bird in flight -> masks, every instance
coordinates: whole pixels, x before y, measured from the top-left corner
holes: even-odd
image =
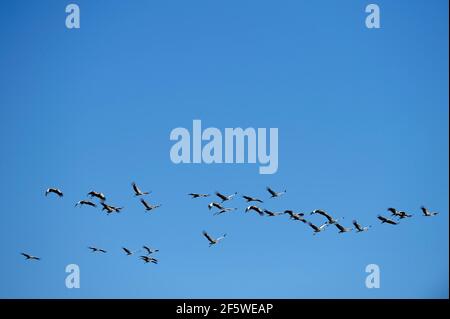
[[[313,235],[315,235],[317,233],[321,232],[325,230],[326,229],[324,228],[328,226],[328,223],[326,222],[320,226],[316,226],[316,225],[310,222],[308,222],[308,224],[314,231]]]
[[[26,258],[26,260],[35,260],[39,261],[40,259],[39,257],[33,256],[26,253],[22,253],[20,254]]]
[[[219,215],[224,213],[234,211],[238,209],[236,208],[225,208],[221,210],[216,212],[217,213],[212,214],[215,215]]]
[[[399,219],[408,218],[412,217],[414,215],[408,214],[407,213],[403,211],[399,211],[397,217],[398,215]]]
[[[244,195],[242,197],[246,200],[247,204],[249,202],[256,202],[263,203],[263,201],[257,198],[252,197]]]
[[[436,212],[432,212],[428,210],[428,209],[423,206],[422,205],[421,209],[423,213],[423,214],[425,217],[429,217],[438,215],[438,213]]]
[[[208,197],[211,195],[209,194],[194,193],[190,193],[187,195],[191,196],[192,199],[197,198]]]
[[[384,217],[380,215],[377,216],[377,217],[381,222],[382,223],[386,223],[394,225],[396,225],[399,223],[395,221],[388,218]]]
[[[143,248],[147,253],[147,255],[151,255],[150,254],[160,251],[157,249],[149,248],[149,247],[144,245]]]
[[[105,201],[106,199],[105,195],[102,193],[97,192],[93,191],[90,191],[87,195],[91,197],[95,197],[101,200],[101,201]]]
[[[80,206],[80,207],[86,205],[94,207],[98,206],[96,204],[88,200],[81,200],[75,204],[75,207]]]
[[[272,217],[277,216],[282,214],[284,213],[278,212],[273,212],[269,210],[265,209],[264,208],[264,212],[267,216]]]
[[[102,211],[105,210],[108,214],[116,212],[117,213],[118,213],[124,208],[122,207],[117,207],[109,205],[105,203],[101,202],[102,207],[103,205]]]
[[[162,205],[160,204],[156,205],[152,205],[148,203],[143,199],[140,200],[143,205],[144,206],[146,211],[150,211],[154,209],[158,208]]]
[[[334,223],[334,225],[338,228],[339,232],[337,233],[342,233],[349,232],[353,229],[349,228],[347,228],[338,223]]]
[[[226,201],[230,200],[235,196],[237,195],[237,192],[236,192],[232,194],[227,196],[227,195],[222,194],[219,192],[215,192],[215,195],[219,197],[222,201],[222,203]]]
[[[402,211],[398,211],[397,209],[393,208],[388,208],[387,210],[392,213],[390,214],[393,216],[399,217],[401,219],[408,217],[412,217],[412,215],[408,215],[406,212]]]
[[[93,252],[97,252],[106,253],[107,251],[103,249],[95,247],[89,246],[88,248]]]
[[[304,213],[295,213],[291,210],[286,210],[285,209],[284,214],[288,214],[290,217],[290,219],[301,221],[304,223],[308,222],[301,216],[304,216]]]
[[[356,232],[364,232],[368,230],[371,226],[362,227],[356,220],[353,220],[353,225],[355,226]]]
[[[63,197],[64,196],[62,191],[60,189],[54,188],[48,188],[45,193],[45,197],[46,196],[50,193],[54,193],[55,194],[59,197]]]
[[[208,204],[208,208],[210,211],[212,207],[214,207],[220,210],[222,210],[226,208],[224,207],[219,203],[215,202],[212,202]]]
[[[149,263],[150,262],[156,264],[158,263],[158,260],[155,258],[147,256],[140,256],[140,257],[145,263]]]
[[[270,194],[272,199],[273,198],[278,197],[286,193],[286,190],[285,190],[281,192],[277,192],[270,188],[271,187],[266,187],[266,189]]]
[[[237,209],[235,208],[226,208],[220,204],[216,202],[210,202],[212,203],[208,204],[208,208],[209,210],[213,207],[214,207],[220,210],[213,215],[219,215],[223,213],[233,211]]]
[[[203,231],[202,234],[206,237],[209,242],[209,247],[210,247],[218,243],[226,237],[226,234],[216,239],[215,239],[209,235],[206,231]]]
[[[329,224],[336,224],[337,222],[331,215],[324,211],[319,209],[316,209],[310,213],[311,215],[315,214],[319,214],[323,216],[327,219]]]
[[[150,194],[150,192],[145,192],[141,191],[135,182],[133,182],[132,185],[133,190],[135,194],[135,196],[140,196]]]
[[[256,212],[261,216],[264,216],[264,213],[262,209],[256,206],[252,205],[250,206],[248,206],[245,210],[246,213],[252,210]]]

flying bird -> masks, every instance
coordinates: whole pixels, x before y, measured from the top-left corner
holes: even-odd
[[[362,227],[356,220],[353,220],[353,225],[355,226],[356,232],[364,232],[368,230],[371,226]]]
[[[257,198],[252,197],[244,195],[242,196],[246,201],[247,202],[253,202],[251,201],[263,203],[263,201]]]
[[[338,223],[334,223],[334,225],[338,228],[339,232],[337,233],[343,233],[351,231],[353,229],[345,227]]]
[[[145,192],[141,191],[135,182],[133,182],[132,185],[133,191],[135,192],[135,196],[140,196],[150,194],[150,192]]]
[[[206,231],[203,231],[202,234],[206,237],[209,242],[209,247],[210,247],[218,243],[226,237],[226,234],[223,235],[223,236],[216,239],[215,239],[209,235]]]
[[[390,214],[393,216],[399,217],[401,219],[409,217],[412,217],[412,215],[408,215],[406,212],[402,211],[398,211],[397,209],[393,208],[388,208],[387,210],[392,213]]]
[[[436,212],[432,212],[428,210],[428,209],[423,206],[422,205],[421,209],[423,213],[423,214],[425,217],[429,217],[438,215],[438,213]]]
[[[94,203],[90,201],[86,200],[81,200],[75,204],[75,207],[80,206],[80,207],[84,205],[93,206],[91,207],[95,207],[98,206]]]
[[[106,204],[102,202],[101,203],[102,207],[103,205],[102,211],[105,210],[106,210],[108,214],[116,212],[117,213],[118,213],[124,208],[122,207],[117,207]]]
[[[380,215],[377,216],[377,217],[381,222],[382,223],[386,223],[394,225],[396,225],[399,223],[395,221],[388,218],[384,217]]]
[[[22,253],[20,254],[26,258],[26,260],[40,260],[40,258],[35,256],[30,255],[26,253]]]
[[[97,192],[93,191],[90,191],[87,195],[91,197],[95,197],[101,200],[101,201],[105,201],[106,199],[105,195],[102,193]]]
[[[144,206],[146,211],[150,211],[154,209],[158,208],[162,205],[160,204],[156,205],[152,205],[148,203],[143,199],[140,200],[143,205]]]
[[[147,255],[151,255],[150,254],[160,251],[158,249],[154,249],[150,248],[149,247],[144,245],[143,248],[147,253]]]
[[[220,210],[222,210],[225,208],[222,205],[216,202],[212,202],[208,204],[208,208],[209,210],[213,207],[214,207]]]
[[[278,212],[273,212],[266,209],[264,209],[264,212],[267,216],[272,217],[277,216],[282,214],[284,213]]]
[[[60,189],[54,188],[48,188],[45,193],[45,197],[46,196],[50,193],[54,193],[55,194],[59,197],[63,197],[63,193]]]
[[[89,246],[91,247],[87,247],[93,252],[99,252],[104,253],[108,252],[106,250],[95,247]]]
[[[256,212],[261,216],[264,216],[264,213],[262,209],[256,206],[252,205],[250,206],[248,206],[245,210],[246,213],[252,210]]]
[[[321,225],[322,226],[317,226],[310,222],[308,222],[308,224],[314,231],[313,235],[315,235],[317,233],[321,232],[325,230],[325,227],[329,226],[327,222]]]
[[[194,193],[190,193],[187,195],[191,196],[192,199],[197,198],[209,197],[211,195],[209,194]]]
[[[232,194],[227,196],[222,194],[218,192],[215,192],[215,195],[219,197],[222,201],[222,203],[226,201],[230,200],[235,196],[237,195],[237,192],[236,192]]]
[[[266,190],[271,194],[271,198],[273,198],[278,197],[286,193],[286,190],[285,190],[281,192],[277,192],[270,188],[271,187],[266,187]]]
[[[225,208],[221,210],[214,213],[213,215],[219,215],[224,213],[234,211],[238,209],[236,208]]]
[[[286,210],[285,209],[284,214],[288,214],[290,217],[290,219],[301,221],[304,223],[308,222],[301,216],[304,216],[304,213],[295,213],[291,210]]]
[[[323,216],[327,219],[329,224],[336,224],[337,222],[331,215],[324,211],[319,209],[315,209],[317,210],[313,210],[310,214],[312,215],[315,214],[319,214]]]
[[[398,215],[399,219],[408,218],[412,217],[414,215],[408,214],[407,213],[403,211],[399,211],[397,217]]]
[[[156,264],[158,263],[158,260],[155,258],[147,256],[140,256],[140,257],[145,263],[149,263],[150,262]]]

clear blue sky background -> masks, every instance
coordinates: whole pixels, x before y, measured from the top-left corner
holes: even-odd
[[[0,87],[1,195],[0,244],[1,248],[0,297],[94,297],[161,298],[169,297],[386,298],[448,297],[449,270],[448,221],[449,161],[448,136],[448,1],[375,1],[381,6],[382,29],[369,31],[364,25],[366,1],[78,1],[81,9],[81,30],[65,29],[65,7],[70,1],[2,1],[0,5]],[[191,127],[193,119],[201,119],[204,127],[279,127],[279,169],[277,175],[259,175],[257,165],[175,165],[169,159],[169,132],[176,127]],[[236,198],[231,205],[240,211],[217,217],[206,209],[208,200],[189,200],[186,192],[238,192],[266,198],[265,185],[289,191],[283,198],[267,201],[264,206],[274,210],[291,209],[308,212],[319,207],[344,218],[347,226],[353,218],[373,227],[368,233],[338,235],[334,227],[315,237],[308,227],[284,216],[271,219],[243,213],[244,201]],[[126,206],[122,214],[109,216],[93,208],[74,209],[73,205],[92,189],[106,193],[112,204]],[[137,250],[143,243],[159,248],[160,265],[145,264],[135,256],[127,257],[119,249],[124,246]],[[130,190],[132,180],[153,193],[151,200],[164,206],[148,216]],[[380,225],[375,216],[392,206],[417,215],[397,226]],[[381,267],[381,289],[365,289],[365,265],[375,263]],[[65,288],[65,265],[76,262],[81,268],[81,289]],[[203,228],[216,236],[227,233],[227,239],[211,249],[201,234]],[[66,194],[64,198],[44,197],[46,187],[59,186]],[[421,204],[441,213],[436,218],[419,217]],[[24,251],[43,257],[41,262],[25,262],[19,253]],[[90,254],[88,244],[108,249],[108,255]],[[311,220],[319,224],[323,219],[314,215]]]

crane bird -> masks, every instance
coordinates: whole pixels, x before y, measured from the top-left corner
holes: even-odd
[[[109,205],[105,203],[101,202],[102,208],[103,206],[102,211],[105,210],[108,214],[116,212],[117,213],[118,213],[124,208],[122,207],[117,207]]]
[[[131,254],[135,253],[130,250],[124,247],[122,247],[122,249],[126,254],[128,256],[133,255]]]
[[[150,194],[150,192],[145,192],[141,191],[135,182],[133,182],[132,185],[133,190],[135,194],[135,196],[140,196]]]
[[[290,219],[301,221],[304,223],[308,222],[301,216],[304,216],[304,213],[295,213],[291,210],[286,210],[285,209],[284,214],[288,214],[290,217]]]
[[[191,196],[192,199],[197,198],[201,198],[208,197],[211,195],[209,194],[194,193],[190,193],[187,195]]]
[[[232,194],[227,196],[223,194],[222,194],[219,192],[215,192],[215,195],[219,197],[222,201],[222,203],[226,201],[231,200],[233,197],[237,195],[237,192],[236,192]]]
[[[212,202],[208,204],[208,208],[210,211],[212,207],[214,207],[220,210],[222,210],[225,208],[222,205],[216,202]]]
[[[284,213],[278,212],[273,212],[266,209],[264,209],[264,212],[267,216],[272,217],[277,216],[282,214]]]
[[[88,200],[82,200],[78,201],[75,205],[75,207],[80,206],[80,207],[86,205],[94,207],[98,206],[96,204]]]
[[[377,216],[377,217],[381,222],[382,223],[386,223],[394,225],[396,225],[399,223],[395,221],[388,218],[384,217],[380,215]]]
[[[329,226],[328,225],[328,223],[326,222],[320,226],[316,226],[316,225],[310,222],[308,222],[308,224],[314,231],[313,235],[314,235],[325,230],[325,227]]]
[[[252,210],[256,212],[261,216],[264,216],[264,213],[262,209],[256,206],[252,205],[248,206],[245,210],[246,213]]]
[[[158,208],[162,205],[160,204],[156,205],[152,205],[148,203],[143,199],[140,200],[143,205],[144,206],[146,211],[150,211],[154,209]]]
[[[26,260],[35,260],[39,261],[40,259],[40,257],[33,256],[29,254],[21,252],[23,253],[20,254],[26,258]]]
[[[95,197],[101,200],[101,201],[105,201],[106,199],[105,195],[102,193],[94,191],[90,191],[87,195],[91,197]]]
[[[210,202],[212,203],[208,204],[208,208],[209,210],[213,207],[214,207],[220,210],[213,215],[219,215],[223,213],[233,211],[237,209],[235,208],[226,208],[220,204],[216,202]]]
[[[158,263],[158,260],[155,258],[147,256],[140,256],[140,257],[145,263],[149,263],[150,262],[156,264]]]
[[[150,254],[160,251],[157,249],[149,248],[149,247],[144,245],[143,248],[147,253],[147,255],[151,255]]]
[[[246,201],[247,203],[250,202],[254,201],[255,202],[263,203],[263,201],[257,198],[252,197],[244,195],[242,196]]]
[[[399,219],[408,218],[412,217],[414,215],[408,214],[407,213],[403,211],[399,211],[397,217],[398,215]]]
[[[45,193],[45,197],[46,196],[50,193],[54,193],[55,194],[59,197],[63,197],[64,196],[62,191],[60,189],[54,188],[48,188]]]
[[[438,212],[433,212],[429,211],[426,207],[422,206],[421,209],[423,213],[423,214],[425,217],[429,217],[438,215]]]
[[[353,229],[351,228],[349,228],[345,227],[338,223],[334,223],[334,225],[338,228],[339,232],[337,233],[342,233],[349,232]]]
[[[219,215],[224,213],[234,211],[238,209],[236,208],[224,208],[220,210],[213,214],[214,215]]]
[[[272,199],[273,198],[278,197],[286,193],[286,190],[285,190],[281,192],[277,192],[270,188],[271,187],[266,187],[266,189],[270,194]]]
[[[204,237],[206,237],[209,242],[209,247],[210,247],[218,243],[226,237],[226,234],[222,234],[224,235],[220,237],[216,239],[215,239],[209,235],[206,231],[203,231],[202,233]]]
[[[318,209],[314,209],[310,214],[312,215],[315,214],[319,214],[323,216],[327,219],[329,224],[335,224],[339,221],[335,219],[329,214],[323,210]]]
[[[395,216],[400,217],[404,214],[407,214],[401,211],[396,210],[398,209],[392,208],[388,208],[387,211],[389,211],[391,214],[391,216]]]
[[[89,246],[88,248],[93,252],[97,252],[106,253],[107,251],[103,249],[95,247]]]
[[[372,227],[371,226],[367,226],[363,227],[355,220],[353,220],[353,225],[355,226],[356,232],[364,232],[368,230],[368,229]]]

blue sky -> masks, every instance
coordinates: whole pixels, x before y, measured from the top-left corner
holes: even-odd
[[[448,298],[448,207],[449,178],[448,117],[448,1],[379,1],[382,29],[369,31],[364,25],[366,1],[80,1],[81,30],[65,29],[65,7],[70,1],[3,1],[0,5],[0,142],[2,147],[0,241],[1,249],[0,298],[217,298]],[[203,127],[279,127],[279,169],[275,175],[259,175],[257,165],[246,164],[216,165],[174,165],[170,160],[170,131],[177,127],[191,128],[193,119],[201,119]],[[192,192],[236,192],[266,198],[265,185],[287,190],[285,197],[266,201],[263,206],[275,210],[290,209],[307,212],[320,207],[349,223],[354,218],[373,228],[367,233],[338,235],[334,227],[315,237],[306,225],[288,220],[286,216],[270,219],[244,213],[245,201],[236,198],[231,205],[240,211],[214,217],[207,209],[208,200],[190,200],[185,194]],[[126,206],[121,214],[108,216],[96,209],[72,207],[92,189],[104,192],[113,204]],[[145,264],[135,257],[124,256],[119,247],[137,249],[144,244],[159,248],[160,265]],[[132,181],[153,192],[150,200],[164,205],[148,216],[129,188]],[[386,213],[386,207],[396,207],[417,215],[397,226],[380,225],[375,216]],[[365,266],[374,263],[381,267],[381,289],[365,288]],[[65,288],[65,265],[76,263],[81,270],[81,289]],[[221,244],[211,249],[200,233],[204,229],[214,235],[229,234]],[[43,197],[46,187],[57,186],[65,192],[65,198]],[[419,217],[421,204],[441,213],[436,218]],[[19,253],[24,251],[43,257],[40,262],[25,262]],[[90,254],[89,244],[109,250],[107,255]],[[323,219],[314,215],[310,220],[319,224]]]

